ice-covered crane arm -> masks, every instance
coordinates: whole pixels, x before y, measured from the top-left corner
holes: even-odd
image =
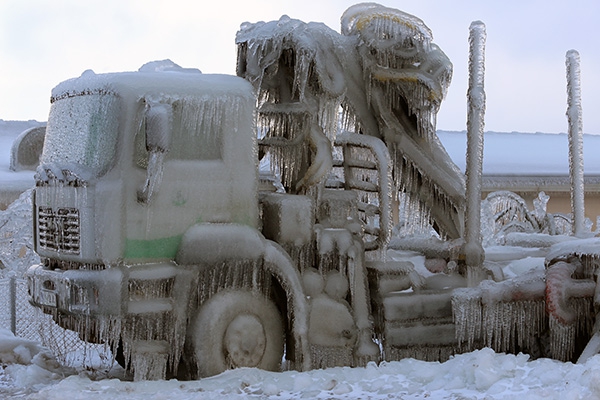
[[[425,86],[430,93],[429,100],[441,102],[445,93],[445,88],[443,88],[440,82],[433,76],[428,74],[424,74],[421,70],[416,68],[412,69],[393,70],[388,68],[378,66],[373,69],[372,74],[373,79],[383,83],[392,84],[414,84],[417,82]]]
[[[395,149],[397,171],[412,169],[420,176],[419,185],[415,186],[411,181],[410,172],[397,178],[401,180],[400,185],[406,187],[408,191],[408,195],[417,200],[428,208],[432,218],[443,231],[452,238],[458,238],[462,236],[463,230],[463,217],[462,210],[464,206],[465,194],[465,186],[464,175],[452,161],[436,135],[431,136],[428,140],[417,133],[417,127],[412,119],[404,112],[391,113],[387,107],[386,99],[374,90],[371,101],[381,120],[381,129],[387,145]],[[452,204],[450,208],[440,206],[448,202]],[[400,163],[406,163],[410,168],[403,168]]]
[[[321,23],[305,23],[284,15],[277,21],[250,23],[243,23],[235,38],[238,45],[238,74],[253,83],[260,92],[270,92],[276,100],[279,95],[271,90],[280,90],[280,84],[286,84],[295,100],[303,101],[305,92],[310,85],[312,91],[319,90],[322,97],[337,98],[344,94],[346,87],[342,71],[344,67],[337,56],[335,49],[344,49],[343,40],[336,32]]]
[[[365,83],[364,74],[361,64],[357,37],[343,37],[345,45],[342,47],[336,47],[335,49],[341,62],[344,67],[342,71],[346,82],[346,90],[342,104],[347,115],[352,115],[357,126],[354,127],[357,132],[381,138],[381,135],[377,119],[369,103],[368,94]]]
[[[354,41],[363,78],[364,97],[351,98],[350,85],[346,96],[349,112],[353,112],[358,127],[362,132],[380,137],[388,146],[394,157],[396,183],[411,201],[416,201],[444,233],[454,238],[461,237],[463,230],[465,187],[464,176],[445,151],[436,135],[436,116],[451,80],[453,68],[451,62],[441,49],[432,42],[433,36],[430,29],[419,18],[398,10],[373,3],[365,3],[350,7],[341,18],[342,34]],[[363,116],[369,114],[374,117],[376,128],[365,129]]]
[[[253,83],[258,92],[259,123],[265,135],[259,143],[271,149],[271,166],[281,174],[284,186],[296,191],[302,191],[319,182],[329,173],[332,167],[331,143],[337,131],[338,110],[347,87],[344,71],[345,38],[321,23],[306,23],[283,16],[277,21],[243,24],[235,39],[238,45],[238,74]]]
[[[405,115],[400,115],[400,120],[389,113],[379,112],[385,125],[386,139],[389,145],[395,145],[403,155],[416,165],[421,172],[438,185],[451,197],[461,205],[464,200],[464,176],[452,161],[437,136],[432,138],[425,145],[423,140],[417,140],[416,128]],[[385,106],[380,103],[384,101],[380,96],[374,96],[373,101],[381,111]]]
[[[433,38],[432,32],[420,18],[397,9],[389,8],[376,3],[361,3],[350,7],[344,13],[341,18],[341,26],[342,34],[347,35],[352,35],[358,32],[364,32],[367,30],[372,31],[371,40],[377,35],[384,39],[386,37],[395,39],[395,45],[399,44],[397,39],[400,35],[408,40],[431,42]],[[384,36],[382,32],[393,32]]]
[[[407,169],[419,175],[423,184],[417,188],[410,184],[401,183],[419,203],[424,205],[443,232],[456,239],[463,232],[464,178],[435,135],[435,116],[452,77],[452,65],[446,55],[433,43],[430,29],[418,18],[401,11],[370,3],[350,7],[342,18],[342,36],[321,23],[306,23],[283,16],[277,21],[243,24],[236,37],[238,48],[238,74],[253,83],[258,92],[259,118],[266,134],[260,144],[270,147],[272,166],[282,177],[285,187],[297,191],[320,181],[331,167],[329,149],[338,129],[337,110],[342,104],[344,128],[383,139],[394,156],[399,180],[409,179],[412,172],[404,174],[402,164],[409,163]]]
[[[375,96],[381,96],[386,99],[386,108],[393,112],[401,102],[407,106],[399,112],[415,115],[417,122],[417,134],[427,137],[435,136],[435,117],[452,78],[452,64],[440,48],[432,42],[433,37],[428,27],[419,19],[409,14],[373,3],[366,3],[354,6],[347,10],[342,18],[342,34],[356,39],[368,100],[372,101]]]

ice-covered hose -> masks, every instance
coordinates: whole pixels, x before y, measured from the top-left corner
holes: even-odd
[[[572,276],[577,269],[577,265],[573,263],[564,261],[559,261],[550,264],[546,270],[546,289],[545,293],[546,305],[546,310],[549,315],[555,318],[561,323],[566,325],[575,323],[578,317],[577,313],[569,303],[571,298],[578,297],[593,297],[596,285],[594,281],[581,279],[573,279]]]

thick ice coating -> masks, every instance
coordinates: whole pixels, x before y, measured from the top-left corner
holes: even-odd
[[[435,133],[435,117],[451,79],[452,65],[446,56],[432,41],[431,30],[419,19],[409,14],[373,3],[364,3],[349,8],[342,17],[342,35],[319,23],[306,23],[283,16],[279,21],[244,23],[237,35],[238,53],[237,74],[252,82],[259,93],[259,118],[262,150],[271,152],[274,169],[281,174],[284,186],[294,189],[298,184],[317,183],[326,175],[329,163],[326,137],[333,140],[340,124],[346,129],[383,139],[393,155],[395,184],[408,197],[407,201],[424,220],[433,222],[443,234],[455,238],[461,236],[463,227],[464,178],[445,151]],[[342,119],[338,121],[340,104],[343,110]]]
[[[573,232],[575,236],[582,237],[584,233],[584,221],[585,217],[584,206],[584,180],[583,176],[584,172],[583,149],[583,130],[581,96],[580,79],[580,60],[579,53],[575,50],[569,50],[566,55],[568,106],[567,111],[567,115],[569,127],[569,161],[571,185],[572,189],[571,195],[571,199],[573,219]]]

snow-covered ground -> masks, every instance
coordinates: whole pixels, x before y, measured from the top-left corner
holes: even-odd
[[[334,368],[304,372],[273,373],[255,369],[237,369],[197,381],[155,381],[133,382],[122,379],[122,370],[118,367],[110,371],[77,370],[60,366],[46,350],[36,343],[17,338],[5,330],[0,330],[0,397],[28,399],[151,399],[299,399],[555,399],[600,399],[600,354],[581,365],[546,359],[530,361],[527,355],[496,354],[490,348],[455,356],[445,363],[426,362],[409,359],[377,365],[373,363],[363,368]]]

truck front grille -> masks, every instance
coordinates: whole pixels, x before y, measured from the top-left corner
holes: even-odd
[[[39,246],[46,249],[67,254],[79,254],[80,250],[80,221],[79,210],[75,208],[61,208],[53,209],[50,207],[38,207],[38,224]]]

